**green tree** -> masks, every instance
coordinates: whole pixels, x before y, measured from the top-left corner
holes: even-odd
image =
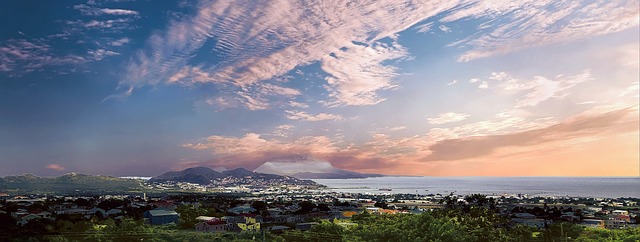
[[[576,241],[583,242],[611,242],[615,241],[628,242],[635,242],[640,241],[640,228],[631,228],[615,230],[603,229],[586,228],[576,239]]]

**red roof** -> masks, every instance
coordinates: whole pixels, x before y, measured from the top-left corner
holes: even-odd
[[[174,206],[174,203],[171,201],[164,201],[160,200],[162,201],[152,202],[153,205],[155,205],[159,207],[167,207]]]
[[[630,216],[628,215],[617,215],[615,218],[622,220],[626,220],[630,219]]]

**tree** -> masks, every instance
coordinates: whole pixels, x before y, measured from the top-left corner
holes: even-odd
[[[312,211],[314,207],[315,209],[316,207],[316,205],[308,201],[303,201],[298,204],[301,208],[297,211],[296,212],[296,213],[301,214],[307,213]]]
[[[317,225],[312,227],[310,231],[315,233],[319,233],[335,235],[341,236],[345,229],[341,226],[330,222],[324,221],[323,222]]]
[[[588,242],[611,241],[618,241],[631,242],[640,241],[640,228],[631,228],[615,230],[587,228],[576,238],[576,241],[583,242]]]
[[[378,201],[373,205],[376,207],[380,208],[387,209],[388,207],[387,203],[386,203],[383,201]]]
[[[78,206],[83,207],[87,207],[92,205],[94,204],[90,201],[86,199],[82,198],[76,198],[78,199],[74,200],[74,204],[76,204]]]

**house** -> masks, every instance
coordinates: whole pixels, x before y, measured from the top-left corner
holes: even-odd
[[[624,228],[630,223],[630,216],[628,215],[609,215],[608,219],[605,222],[605,228],[611,229],[615,229]]]
[[[305,220],[302,216],[296,215],[292,215],[294,216],[290,216],[286,217],[286,222],[289,223],[294,223],[303,222]]]
[[[123,213],[124,212],[120,209],[114,209],[116,208],[112,209],[111,209],[105,212],[105,215],[118,215]]]
[[[203,221],[196,224],[195,227],[196,231],[201,232],[208,232],[212,233],[219,232],[224,232],[228,230],[228,227],[227,223],[219,219],[215,218],[209,220]]]
[[[174,210],[178,207],[171,201],[166,201],[160,200],[162,201],[158,201],[150,203],[154,208],[159,209],[170,210]]]
[[[615,210],[611,211],[611,214],[614,215],[627,215],[629,214],[628,211],[624,210]]]
[[[33,214],[29,214],[22,216],[17,222],[17,224],[22,226],[26,224],[31,220],[41,218],[37,215]]]
[[[367,212],[372,213],[378,213],[381,208],[375,207],[367,207],[366,210]]]
[[[243,217],[237,216],[225,216],[221,217],[221,221],[222,220],[229,224],[234,224],[239,223],[245,221]]]
[[[237,223],[236,226],[240,228],[243,231],[255,231],[260,230],[260,222],[257,220],[255,215],[253,216],[243,216],[245,220],[244,223]]]
[[[546,221],[543,219],[538,219],[520,218],[513,218],[510,220],[514,223],[520,224],[528,226],[533,227],[540,229],[545,227],[546,225]]]
[[[277,216],[283,214],[284,211],[282,209],[278,208],[270,208],[267,210],[270,216]]]
[[[90,215],[94,215],[98,212],[100,212],[101,215],[106,216],[106,211],[104,209],[96,207],[92,208],[87,212]]]
[[[263,219],[264,218],[260,215],[244,213],[240,214],[239,215],[239,216],[244,218],[249,217],[254,219],[255,221],[255,222],[259,223],[264,222]],[[241,219],[244,220],[246,219]]]
[[[596,219],[584,219],[580,224],[580,225],[591,228],[605,228],[605,222],[604,220]]]
[[[149,210],[144,213],[144,218],[152,225],[159,225],[171,223],[177,223],[179,218],[179,214],[177,212],[170,210],[164,210],[157,209],[153,210]]]
[[[531,219],[535,219],[536,217],[535,215],[528,213],[516,213],[512,215],[516,218]]]
[[[221,220],[220,218],[207,216],[199,216],[195,218],[195,220],[202,221],[214,220],[215,219]]]
[[[305,223],[297,223],[296,225],[296,229],[303,231],[309,230],[314,226],[318,225],[320,223],[314,222],[309,222]]]
[[[42,218],[45,218],[50,219],[51,217],[51,213],[47,211],[43,211],[36,214],[36,215]]]
[[[277,225],[273,226],[268,229],[271,233],[280,234],[290,229],[290,227],[281,225]]]
[[[236,214],[241,214],[255,212],[256,210],[256,209],[246,205],[244,206],[239,206],[232,208],[228,209],[229,212]]]

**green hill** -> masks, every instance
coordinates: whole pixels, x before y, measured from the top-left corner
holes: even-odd
[[[17,176],[8,176],[0,179],[0,192],[6,192],[10,194],[58,194],[62,195],[67,194],[115,194],[119,193],[141,191],[143,188],[140,180],[126,179],[108,176],[97,176],[73,173],[70,173],[59,177],[39,177],[29,174]]]

